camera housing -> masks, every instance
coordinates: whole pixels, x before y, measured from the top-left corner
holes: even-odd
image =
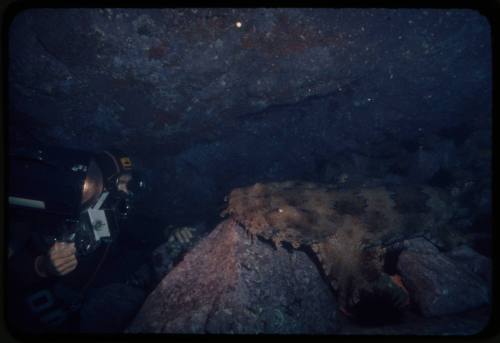
[[[77,249],[77,256],[84,256],[93,252],[103,243],[109,243],[116,239],[119,231],[118,220],[127,216],[132,194],[126,194],[113,187],[122,170],[114,169],[111,174],[103,160],[103,154],[95,154],[81,150],[53,147],[19,147],[9,153],[9,170],[8,197],[11,214],[36,218],[37,226],[33,228],[33,233],[41,249],[47,249],[56,241],[74,242]],[[116,158],[107,151],[104,157],[110,155],[109,159]],[[132,167],[129,159],[127,166]]]

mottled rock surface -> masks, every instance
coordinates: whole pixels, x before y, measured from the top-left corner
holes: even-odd
[[[461,312],[479,307],[490,303],[489,291],[487,283],[479,277],[437,250],[430,242],[420,239],[418,243],[409,241],[409,249],[403,250],[398,259],[397,267],[404,284],[409,291],[411,296],[422,314],[427,317]]]
[[[333,294],[319,273],[316,267],[306,254],[300,251],[289,252],[283,248],[274,248],[269,244],[259,240],[251,241],[242,228],[230,220],[223,222],[204,240],[188,254],[162,281],[150,295],[127,331],[133,332],[180,333],[284,333],[329,334],[337,332],[336,302]]]
[[[471,248],[465,245],[463,245],[447,253],[447,256],[456,262],[469,271],[479,276],[489,283],[492,277],[492,266],[491,259],[484,256],[480,254]]]

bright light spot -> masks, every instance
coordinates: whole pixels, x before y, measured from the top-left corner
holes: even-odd
[[[83,192],[88,192],[91,187],[88,180],[85,180],[83,187]]]
[[[235,22],[237,23],[235,24],[237,28],[241,28],[242,27],[242,23],[238,21],[239,22]]]

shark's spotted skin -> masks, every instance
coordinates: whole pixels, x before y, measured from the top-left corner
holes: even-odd
[[[337,294],[341,306],[345,307],[357,303],[361,292],[369,292],[376,285],[380,286],[380,278],[387,279],[383,269],[385,252],[384,243],[395,239],[408,237],[422,232],[433,232],[442,228],[449,218],[446,201],[441,199],[446,196],[429,187],[405,187],[389,190],[384,187],[340,190],[331,185],[302,182],[289,181],[278,183],[258,183],[253,186],[235,189],[229,194],[227,208],[220,214],[230,216],[244,227],[252,237],[256,235],[273,241],[277,246],[286,241],[296,248],[302,245],[308,245],[316,255]]]

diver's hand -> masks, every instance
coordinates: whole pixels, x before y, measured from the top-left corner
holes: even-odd
[[[173,242],[175,240],[182,244],[188,244],[193,237],[192,232],[196,229],[188,227],[187,227],[183,227],[177,229],[170,235],[169,242]]]
[[[38,257],[35,261],[35,269],[39,275],[45,277],[49,274],[57,276],[67,275],[77,267],[78,262],[76,258],[76,249],[74,243],[56,242],[50,249],[47,255]]]

